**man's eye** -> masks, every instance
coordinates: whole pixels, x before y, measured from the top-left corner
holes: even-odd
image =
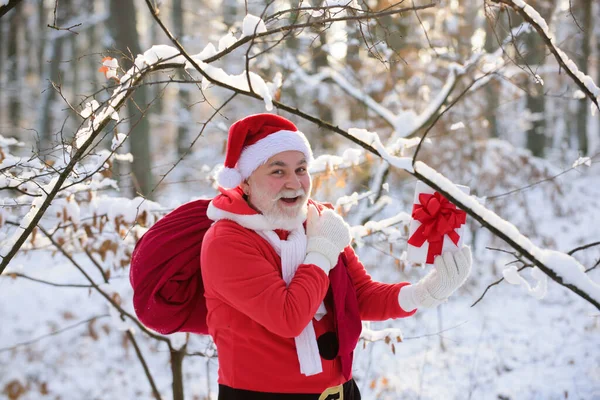
[[[272,174],[279,175],[283,174],[283,171],[281,170],[276,170],[272,172]]]
[[[303,167],[298,169],[297,168],[296,172],[302,174],[306,173],[306,168]]]

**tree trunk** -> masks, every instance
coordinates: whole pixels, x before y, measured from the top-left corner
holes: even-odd
[[[237,0],[222,0],[223,22],[226,25],[228,29],[231,28],[236,21],[237,15]]]
[[[136,89],[132,99],[127,106],[130,124],[130,144],[133,157],[132,170],[134,182],[134,189],[130,195],[134,196],[140,194],[148,198],[153,198],[152,190],[153,182],[150,151],[149,120],[144,116],[148,105],[147,87],[143,85]],[[137,25],[136,10],[133,0],[109,0],[110,8],[110,18],[109,22],[116,49],[127,55],[131,52],[134,57],[141,52],[138,33],[136,29]],[[126,70],[132,65],[131,60],[121,59],[119,64]]]
[[[176,351],[171,351],[171,368],[173,380],[172,383],[173,396],[173,400],[184,400],[183,375],[183,359],[184,359],[187,346],[185,346],[181,349]]]
[[[46,9],[44,6],[44,0],[39,0],[37,12],[38,12],[38,74],[40,78],[44,75],[44,60],[46,40],[47,18]],[[94,3],[94,1],[89,1],[89,3]]]
[[[518,57],[525,69],[529,73],[525,86],[527,88],[526,101],[526,107],[531,114],[531,121],[530,128],[526,131],[527,143],[527,148],[531,151],[534,156],[543,157],[545,153],[546,142],[545,101],[544,88],[532,74],[545,62],[546,48],[542,40],[535,30],[524,35],[525,46],[520,46],[519,50],[522,57]],[[555,6],[556,0],[544,1],[540,0],[538,1],[532,1],[528,3],[537,10],[544,19],[548,22]],[[513,27],[521,23],[522,19],[516,15],[511,18]]]
[[[162,95],[164,87],[158,84],[154,84],[147,89],[152,99],[152,104],[151,113],[155,115],[162,115],[164,109],[165,103]],[[150,17],[150,26],[149,26],[151,45],[156,45],[161,43],[161,38],[164,38],[164,33],[158,24],[154,23],[152,17]],[[162,74],[153,74],[147,78],[153,82],[165,79]],[[162,19],[166,19],[165,15]],[[176,29],[175,25],[174,29]]]
[[[596,62],[596,73],[597,77],[596,80],[596,84],[600,84],[600,61],[599,63],[598,59],[600,56],[600,30],[597,32],[599,32],[596,36],[596,53],[595,57],[597,61]],[[600,5],[596,3],[596,14],[599,18],[600,16]],[[600,124],[598,124],[597,127],[597,138],[600,139]],[[596,110],[596,112],[600,112],[600,110]],[[596,143],[598,143],[598,140],[596,140]]]
[[[581,40],[576,41],[581,44],[581,48],[577,50],[577,55],[576,62],[580,71],[588,75],[588,65],[590,54],[591,35],[593,35],[593,30],[591,14],[592,14],[592,0],[580,0],[579,6],[573,10],[578,10],[578,20],[584,31],[577,34],[582,36]],[[583,157],[588,153],[588,137],[587,133],[588,129],[588,118],[589,100],[586,98],[578,100],[577,109],[577,129],[573,132],[577,132],[578,144],[578,149]]]
[[[191,124],[191,121],[189,109],[189,93],[185,84],[179,84],[179,89],[176,110],[178,118],[176,118],[178,127],[177,136],[177,153],[180,158],[184,154],[190,145],[189,141],[188,128]],[[181,40],[185,33],[185,24],[182,8],[183,0],[174,0],[172,12],[174,32],[176,37]],[[178,79],[184,79],[185,75],[180,69],[177,74]]]
[[[346,27],[347,35],[348,39],[347,44],[346,63],[353,71],[356,77],[360,76],[359,72],[362,66],[361,54],[360,53],[362,38],[359,28],[358,22],[352,21],[348,21]],[[350,120],[355,121],[365,119],[367,118],[367,109],[360,101],[355,103],[351,103],[350,110]],[[348,11],[352,15],[356,15],[355,11]]]
[[[88,28],[87,37],[88,48],[87,49],[88,54],[87,57],[87,67],[89,70],[88,78],[86,80],[90,81],[91,88],[90,92],[94,92],[98,86],[98,71],[97,71],[100,66],[100,60],[95,54],[94,50],[96,47],[96,43],[98,43],[98,31],[96,23]],[[95,1],[87,1],[87,11],[90,16],[94,15],[95,11]]]
[[[21,108],[20,97],[20,70],[21,66],[19,61],[21,56],[19,49],[19,36],[20,28],[23,24],[23,15],[22,8],[20,5],[15,7],[12,14],[10,15],[9,24],[7,56],[8,64],[7,83],[9,98],[8,114],[12,127],[19,126]]]
[[[41,63],[44,64],[50,62],[49,68],[47,65],[43,68],[44,73],[42,76],[41,81],[45,88],[41,96],[40,103],[39,131],[40,139],[38,147],[42,153],[49,150],[51,146],[54,127],[54,117],[52,113],[52,108],[57,96],[55,90],[52,86],[52,82],[58,82],[60,78],[60,63],[64,38],[63,36],[52,39],[52,32],[49,32],[50,42],[43,47],[50,46],[49,48],[45,48]],[[61,27],[68,17],[65,11],[65,5],[66,1],[60,1],[57,11],[57,25]]]
[[[8,84],[6,77],[5,68],[6,57],[5,52],[6,47],[5,42],[8,36],[5,31],[5,19],[0,19],[0,85],[4,87]],[[0,95],[0,127],[4,126],[6,119],[6,110],[5,103],[7,99],[7,94],[4,90]]]
[[[489,124],[489,135],[493,138],[500,138],[496,113],[499,106],[499,85],[497,85],[495,81],[493,81],[485,85],[486,109],[486,118]],[[497,39],[494,34],[494,27],[495,21],[499,22],[495,25],[499,27],[503,25],[504,12],[499,12],[494,16],[490,16],[490,20],[486,20],[485,33],[486,31],[486,38],[484,48],[487,53],[493,53],[498,47]]]
[[[310,48],[312,56],[312,69],[313,73],[317,73],[321,68],[325,68],[329,66],[328,59],[328,52],[323,50],[327,43],[327,30],[319,26],[310,29],[313,34],[318,34],[318,40],[314,41]],[[321,102],[319,98],[319,90],[330,90],[329,86],[323,86],[319,85],[316,90],[317,91],[314,95],[314,103],[320,119],[324,121],[333,123],[333,113],[331,108],[329,102]],[[323,129],[319,128],[319,137],[324,138],[321,142],[325,147],[330,149],[335,145],[328,139],[333,137],[333,135],[328,135]],[[320,6],[325,3],[319,0],[314,6]]]

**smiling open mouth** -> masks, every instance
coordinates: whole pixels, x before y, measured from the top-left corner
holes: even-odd
[[[280,200],[288,204],[295,204],[300,198],[300,196],[296,196],[298,197],[288,198],[281,198]]]

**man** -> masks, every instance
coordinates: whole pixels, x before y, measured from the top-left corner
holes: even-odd
[[[470,271],[471,257],[469,249],[465,248],[455,254],[446,253],[435,259],[435,269],[415,286],[408,283],[388,284],[373,281],[353,251],[348,225],[333,211],[309,199],[311,180],[308,169],[313,158],[309,143],[290,121],[274,114],[257,114],[238,121],[230,127],[225,167],[218,175],[220,193],[209,205],[206,216],[215,221],[204,237],[201,254],[201,262],[207,309],[207,325],[217,347],[219,356],[219,399],[288,399],[301,400],[360,399],[360,394],[351,376],[352,355],[361,331],[361,320],[382,320],[413,315],[418,307],[433,307],[444,301],[464,282]]]

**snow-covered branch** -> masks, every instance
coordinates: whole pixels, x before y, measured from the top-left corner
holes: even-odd
[[[35,198],[29,211],[23,218],[20,226],[16,233],[3,243],[1,251],[0,274],[2,273],[37,225],[59,192],[64,189],[63,184],[65,184],[76,166],[83,158],[87,150],[112,119],[118,119],[117,112],[133,94],[135,90],[131,87],[142,81],[147,74],[156,69],[166,69],[178,67],[182,64],[162,63],[159,68],[155,66],[143,65],[146,59],[142,58],[140,65],[136,65],[121,78],[121,84],[117,86],[112,95],[98,112],[88,117],[88,124],[81,127],[75,135],[75,150],[63,170],[48,183],[41,187],[41,196]],[[154,63],[160,61],[156,59]]]
[[[600,106],[599,102],[600,96],[600,88],[596,85],[591,77],[581,72],[575,63],[557,46],[546,22],[535,9],[522,0],[491,0],[492,2],[505,4],[512,8],[524,18],[530,25],[534,27],[550,51],[555,57],[559,64],[600,111]]]

